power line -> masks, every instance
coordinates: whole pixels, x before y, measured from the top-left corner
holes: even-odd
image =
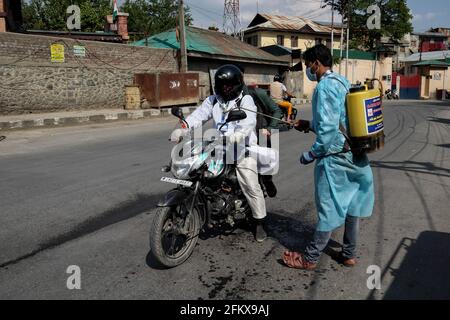
[[[196,9],[195,12],[201,15],[206,18],[210,21],[212,22],[216,22],[217,24],[217,21],[212,19],[208,14],[204,13],[201,11],[199,10],[201,9]]]
[[[192,7],[197,9],[200,10],[210,13],[211,13],[217,16],[223,17],[223,13],[221,13],[217,11],[215,11],[208,9],[203,8],[196,5],[190,4],[189,3],[189,7]]]

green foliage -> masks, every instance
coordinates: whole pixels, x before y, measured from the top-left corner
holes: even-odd
[[[112,13],[112,8],[110,0],[32,0],[28,1],[22,1],[22,9],[23,13],[24,29],[53,30],[67,30],[66,21],[71,14],[66,13],[67,8],[72,4],[79,5],[81,12],[81,31],[91,32],[103,30],[106,21],[105,16]]]
[[[73,4],[78,5],[81,11],[81,31],[88,32],[102,31],[106,22],[105,17],[112,14],[113,10],[110,0],[31,0],[27,1],[23,1],[22,12],[23,10],[24,29],[51,30],[67,30],[66,22],[69,15],[65,12],[69,6]],[[128,28],[130,32],[140,33],[140,38],[161,32],[175,27],[178,22],[178,0],[126,0],[121,7],[119,11],[129,13]],[[185,19],[186,25],[191,25],[193,20],[189,8],[186,8],[185,15]]]
[[[381,37],[385,36],[390,38],[395,41],[401,40],[404,35],[413,31],[411,20],[412,20],[411,12],[406,3],[406,0],[323,0],[326,4],[333,8],[342,15],[345,22],[350,16],[350,34],[352,39],[351,44],[351,48],[359,48],[372,49],[376,48],[379,44]],[[376,3],[381,9],[381,30],[369,30],[367,27],[367,19],[372,15],[367,13],[367,8]]]
[[[132,40],[138,40],[167,30],[176,27],[178,24],[178,1],[174,0],[126,0],[121,7],[121,11],[129,13],[129,21],[128,28],[130,32],[138,33],[137,37]],[[189,8],[185,7],[185,25],[191,25],[193,20]]]

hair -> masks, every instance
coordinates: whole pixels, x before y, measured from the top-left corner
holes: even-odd
[[[307,50],[303,53],[303,59],[308,62],[315,62],[316,60],[320,61],[323,66],[328,67],[332,67],[333,63],[333,58],[331,52],[331,50],[324,45],[323,44],[319,44]]]

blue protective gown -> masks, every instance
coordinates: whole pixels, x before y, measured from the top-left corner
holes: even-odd
[[[313,118],[311,126],[317,136],[316,141],[310,150],[318,159],[315,166],[315,200],[318,213],[317,231],[331,231],[344,224],[346,215],[357,217],[368,217],[372,214],[374,203],[374,191],[372,170],[366,155],[356,157],[350,152],[333,155],[329,155],[342,151],[345,143],[345,138],[339,129],[340,122],[347,130],[348,124],[345,102],[347,93],[350,86],[348,80],[337,74],[328,71],[320,80],[314,92],[312,109],[313,113]]]

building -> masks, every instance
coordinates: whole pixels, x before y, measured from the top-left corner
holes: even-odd
[[[443,61],[430,60],[416,63],[412,66],[417,69],[417,73],[421,78],[421,84],[420,97],[424,99],[437,99],[442,100],[442,91],[450,91],[449,71],[450,63]]]
[[[320,43],[326,44],[331,49],[331,33],[332,29],[329,23],[320,23],[301,17],[292,17],[276,15],[261,14],[257,14],[248,26],[244,31],[244,41],[247,43],[257,47],[263,47],[275,45],[283,46],[292,49],[299,49],[304,51],[308,48]],[[340,49],[341,28],[341,24],[336,24],[335,29],[333,49]]]
[[[419,37],[416,35],[408,33],[401,40],[397,41],[392,40],[390,37],[382,37],[379,45],[392,53],[393,65],[393,72],[403,72],[404,66],[403,61],[412,54],[419,52]]]
[[[447,36],[447,49],[449,49],[450,51],[450,28],[439,27],[437,28],[432,28],[427,32],[438,33],[443,34]]]
[[[450,91],[450,50],[446,50],[444,51],[419,52],[409,56],[402,61],[405,66],[403,75],[394,76],[399,78],[400,86],[404,89],[406,83],[414,83],[414,91],[417,92],[415,98],[430,99],[439,99],[443,89]]]
[[[425,32],[423,33],[413,33],[413,35],[418,36],[419,40],[419,52],[444,51],[448,49],[448,36],[443,33],[429,32]]]
[[[245,81],[248,83],[253,82],[263,85],[269,85],[272,81],[275,74],[283,72],[289,68],[290,64],[288,59],[281,57],[277,57],[228,35],[216,31],[203,29],[194,27],[186,27],[186,42],[188,61],[188,70],[200,73],[200,84],[201,98],[203,99],[212,93],[211,86],[213,79],[212,75],[219,66],[229,63],[238,64],[245,69]],[[180,45],[177,37],[177,33],[175,29],[167,31],[133,43],[131,45],[179,50]]]
[[[16,32],[21,31],[22,19],[22,14],[21,1],[7,0],[0,0],[0,32],[4,32],[9,31]]]

